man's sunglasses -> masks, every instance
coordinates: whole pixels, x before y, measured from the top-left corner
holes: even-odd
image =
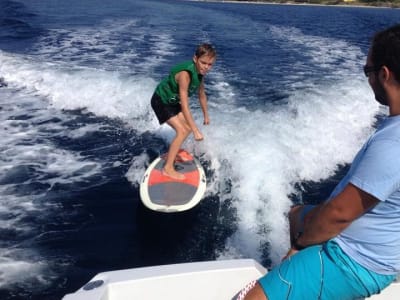
[[[369,73],[374,72],[376,72],[380,70],[381,68],[382,67],[370,66],[365,65],[363,68],[364,73],[366,77],[369,77]]]

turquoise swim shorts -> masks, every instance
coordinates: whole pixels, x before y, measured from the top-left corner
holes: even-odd
[[[262,287],[269,300],[283,300],[288,299],[299,300],[303,299],[305,300],[316,299],[327,300],[338,299],[342,300],[364,298],[380,292],[384,288],[390,284],[396,277],[395,275],[381,275],[370,271],[366,269],[347,256],[335,242],[330,241],[322,245],[317,245],[309,247],[297,253],[284,261],[274,268],[258,281]]]

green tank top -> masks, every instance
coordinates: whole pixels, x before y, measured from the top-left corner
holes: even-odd
[[[155,91],[160,97],[164,104],[177,104],[180,102],[179,93],[179,87],[175,79],[176,74],[182,71],[187,71],[191,78],[189,86],[188,95],[189,97],[197,90],[201,83],[203,76],[197,73],[196,67],[193,61],[187,61],[174,66],[171,70],[169,75],[160,82]]]

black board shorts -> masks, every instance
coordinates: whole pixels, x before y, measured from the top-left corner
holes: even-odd
[[[151,99],[151,105],[158,119],[160,124],[164,123],[172,117],[176,116],[177,114],[181,112],[181,106],[178,102],[178,104],[164,104],[161,99],[161,98],[158,94],[154,93]]]

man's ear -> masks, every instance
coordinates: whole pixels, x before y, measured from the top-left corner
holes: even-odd
[[[385,66],[382,66],[381,70],[380,68],[379,75],[380,79],[384,80],[383,81],[383,82],[389,80],[393,75],[389,69],[384,65]]]
[[[379,72],[379,79],[382,84],[389,83],[393,84],[394,83],[398,83],[394,74],[387,66],[382,66],[381,70]]]

